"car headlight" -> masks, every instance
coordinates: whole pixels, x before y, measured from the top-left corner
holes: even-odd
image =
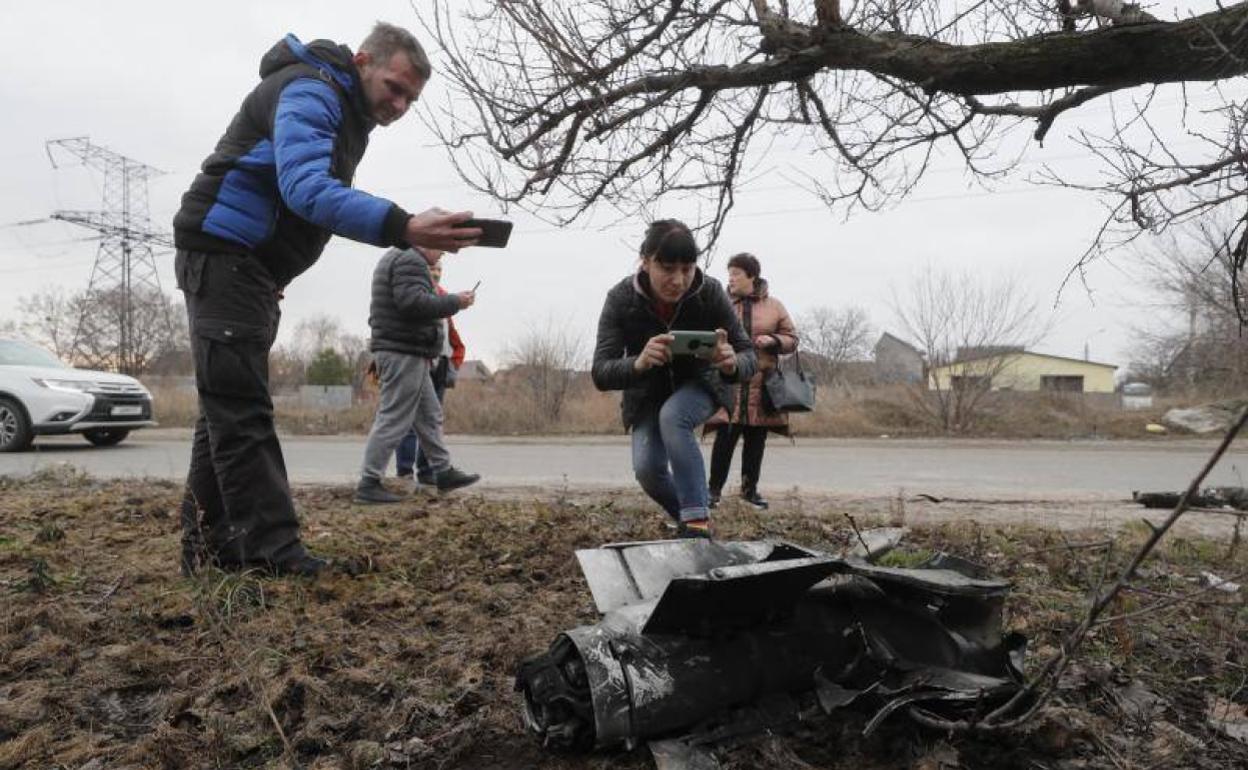
[[[44,387],[51,389],[71,392],[86,393],[96,387],[92,381],[78,380],[49,379],[45,378],[32,378],[34,382]]]

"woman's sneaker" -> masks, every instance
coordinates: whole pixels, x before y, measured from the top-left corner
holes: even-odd
[[[715,509],[718,507],[721,500],[721,492],[714,490],[710,490],[708,493],[708,509]]]

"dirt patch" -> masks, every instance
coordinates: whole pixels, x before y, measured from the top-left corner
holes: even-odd
[[[0,481],[0,768],[94,767],[513,768],[642,768],[651,766],[644,750],[588,758],[550,756],[522,731],[512,684],[518,661],[542,649],[563,629],[597,620],[571,551],[611,541],[668,537],[662,518],[636,495],[567,492],[419,497],[385,510],[352,506],[348,487],[302,487],[295,491],[309,544],[336,561],[332,574],[316,582],[209,573],[187,580],[176,575],[178,485],[167,482],[99,481],[74,475],[47,474]],[[728,768],[1234,767],[1248,764],[1248,749],[1207,724],[1208,698],[1248,704],[1248,615],[1243,596],[1208,591],[1170,609],[1101,626],[1046,716],[1024,732],[987,738],[940,735],[892,719],[870,739],[860,737],[866,717],[821,718],[724,754]],[[1141,525],[1113,531],[1049,528],[990,516],[988,502],[939,519],[890,501],[778,500],[767,514],[728,504],[716,523],[725,538],[783,537],[818,548],[837,549],[849,544],[848,512],[861,525],[904,522],[914,527],[899,563],[939,548],[983,562],[1017,584],[1006,622],[1031,636],[1031,664],[1049,654],[1106,565],[1111,573],[1148,530]],[[1201,570],[1233,577],[1248,570],[1245,548],[1190,532],[1174,538],[1146,568],[1144,584],[1113,613],[1124,616],[1155,600],[1154,594],[1198,591]],[[1132,682],[1161,699],[1143,711],[1132,704]]]
[[[915,494],[904,491],[889,497],[830,494],[795,488],[767,495],[775,512],[785,518],[834,514],[844,525],[843,513],[922,527],[975,520],[982,526],[1017,527],[1075,532],[1086,530],[1116,531],[1122,528],[1147,527],[1146,523],[1161,524],[1170,511],[1146,509],[1129,499],[1111,499],[1104,496],[1068,495],[1048,498],[1031,496],[962,498]],[[585,484],[566,484],[554,490],[527,485],[481,487],[478,493],[489,500],[504,501],[527,498],[544,499],[559,503],[590,505],[609,497],[616,506],[646,508],[649,502],[639,489],[620,490]],[[1237,517],[1229,512],[1191,511],[1174,527],[1176,535],[1223,539],[1233,538]],[[752,510],[734,498],[735,488],[728,489],[724,512],[749,514]],[[1241,527],[1248,532],[1248,521]]]

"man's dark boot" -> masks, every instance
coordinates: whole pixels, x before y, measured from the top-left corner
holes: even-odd
[[[355,503],[370,504],[392,504],[402,502],[404,498],[391,492],[384,487],[379,478],[363,476],[357,485],[354,497]]]
[[[299,545],[297,554],[277,561],[219,561],[214,564],[218,569],[228,572],[252,572],[259,578],[292,576],[296,577],[315,578],[327,570],[330,565],[329,560],[310,554]]]
[[[184,537],[180,561],[180,572],[183,577],[192,577],[200,570],[201,566],[206,560],[201,549],[188,544]]]
[[[205,549],[200,520],[199,512],[189,494],[184,499],[180,508],[180,515],[182,530],[180,568],[182,576],[187,577],[193,576],[208,560]]]
[[[465,487],[477,482],[480,478],[479,474],[466,473],[453,467],[449,467],[445,470],[436,474],[436,485],[439,492],[446,492]]]
[[[290,576],[312,578],[316,578],[329,567],[329,562],[325,559],[306,553],[289,561],[273,564],[271,569],[275,576]]]

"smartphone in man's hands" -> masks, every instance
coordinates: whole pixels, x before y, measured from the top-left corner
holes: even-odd
[[[475,245],[485,247],[502,248],[507,245],[513,225],[511,221],[492,219],[483,219],[471,218],[455,224],[455,228],[479,228],[482,232]]]

